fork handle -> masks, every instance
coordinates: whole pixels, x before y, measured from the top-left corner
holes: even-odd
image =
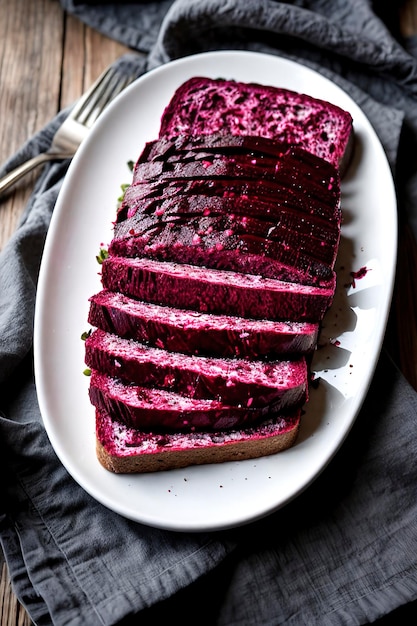
[[[72,155],[57,153],[53,153],[45,152],[47,153],[42,153],[30,159],[17,167],[0,179],[0,195],[12,186],[16,182],[25,175],[40,165],[48,161],[55,160],[60,160],[73,157]]]

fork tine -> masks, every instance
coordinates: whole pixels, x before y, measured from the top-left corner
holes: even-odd
[[[96,93],[96,97],[89,100],[82,113],[82,119],[79,119],[85,126],[90,127],[96,120],[107,104],[117,96],[132,80],[132,78],[125,76],[123,77],[115,73],[112,75],[109,74],[107,82],[102,84],[102,89]]]
[[[96,107],[101,98],[103,93],[106,93],[111,82],[115,74],[114,68],[110,67],[104,71],[76,104],[71,114],[71,117],[80,123],[84,125],[91,110]]]
[[[88,103],[92,98],[96,97],[97,92],[101,91],[103,83],[105,85],[109,80],[109,74],[114,74],[114,70],[111,66],[105,70],[91,86],[79,99],[74,106],[71,112],[69,117],[75,119],[80,119],[80,116]]]
[[[124,76],[117,72],[115,68],[111,66],[104,71],[90,88],[75,105],[70,115],[70,117],[88,128],[92,125],[108,103],[126,87],[130,83],[134,80],[135,76]]]

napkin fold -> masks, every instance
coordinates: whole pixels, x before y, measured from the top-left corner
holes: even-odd
[[[0,469],[3,479],[0,489],[0,535],[15,591],[36,624],[83,625],[130,623],[152,624],[157,619],[179,620],[182,624],[252,625],[263,624],[317,625],[383,623],[395,612],[395,620],[417,615],[417,486],[416,447],[417,395],[398,370],[391,347],[396,344],[390,326],[371,387],[358,418],[342,448],[320,477],[292,503],[261,521],[229,531],[208,533],[173,533],[136,524],[103,507],[77,485],[58,460],[46,436],[36,398],[32,360],[32,330],[37,277],[48,224],[69,162],[46,165],[38,181],[18,228],[0,255]],[[386,151],[398,189],[400,222],[410,224],[417,236],[417,167],[407,156],[417,142],[417,63],[411,52],[416,49],[415,41],[397,41],[380,17],[396,29],[385,13],[379,16],[374,12],[387,4],[358,0],[306,0],[302,2],[194,0],[169,2],[82,2],[61,0],[62,7],[94,28],[147,55],[126,55],[114,65],[136,64],[138,75],[174,58],[210,49],[247,49],[290,57],[323,73],[345,89],[363,109],[373,125]],[[3,166],[0,174],[47,146],[67,111],[63,111]]]

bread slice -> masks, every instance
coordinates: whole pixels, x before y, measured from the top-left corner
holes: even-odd
[[[313,188],[321,182],[317,176],[322,175],[324,179],[329,178],[333,180],[330,190],[335,187],[337,192],[337,184],[334,183],[339,171],[332,164],[297,146],[288,146],[284,143],[282,151],[275,156],[271,156],[266,153],[262,153],[258,156],[249,151],[240,151],[236,153],[222,152],[216,152],[209,154],[196,152],[172,154],[166,160],[138,161],[135,166],[132,182],[152,181],[162,177],[167,180],[171,179],[184,178],[190,179],[227,177],[232,178],[244,177],[249,179],[274,181],[280,183],[290,185],[291,181],[290,177],[296,174],[302,177],[310,177],[312,172],[316,174],[316,181],[308,185]],[[324,190],[328,185],[321,185]]]
[[[161,432],[180,430],[187,431],[228,429],[253,425],[282,412],[283,408],[281,402],[264,407],[252,408],[249,403],[236,405],[224,403],[220,400],[208,399],[198,399],[155,387],[146,387],[132,383],[128,383],[92,369],[90,380],[89,396],[93,406],[108,413],[112,418],[134,428],[138,428],[148,432],[156,431]],[[300,405],[300,400],[294,403],[290,402],[292,410]]]
[[[227,151],[220,148],[208,155],[193,151],[164,150],[160,160],[145,161],[141,158],[135,168],[134,181],[184,179],[188,178],[204,181],[208,190],[214,179],[223,180],[223,191],[220,196],[206,195],[203,191],[197,196],[181,195],[180,185],[176,196],[164,204],[164,188],[158,200],[154,195],[151,201],[139,201],[134,194],[137,184],[127,191],[117,217],[109,253],[121,256],[143,256],[156,259],[260,275],[267,277],[313,284],[317,275],[331,277],[340,235],[340,184],[338,172],[332,165],[302,149],[287,146],[265,139],[251,138],[261,144],[256,153],[248,149],[227,144]],[[271,202],[250,202],[247,194],[238,202],[228,184],[243,179],[253,181],[260,188],[265,181],[275,186],[275,197],[271,195]],[[188,142],[195,145],[191,137]]]
[[[350,113],[329,102],[286,89],[252,83],[196,76],[184,82],[176,91],[163,113],[160,126],[160,137],[172,138],[181,135],[227,134],[238,135],[255,135],[276,139],[288,144],[296,144],[333,164],[344,175],[351,157],[353,138],[353,125]]]
[[[319,327],[318,323],[278,321],[264,319],[258,320],[227,315],[218,315],[159,305],[134,299],[117,292],[103,290],[90,298],[88,322],[93,326],[114,334],[175,352],[197,355],[201,354],[219,356],[225,358],[261,358],[266,356],[270,359],[286,356],[310,354],[316,346]]]
[[[261,155],[278,156],[290,146],[281,141],[254,135],[235,135],[223,133],[217,134],[216,133],[191,135],[187,134],[171,137],[162,135],[157,139],[147,143],[139,158],[137,163],[159,160],[168,160],[171,156],[189,154],[199,155],[203,154],[207,155],[219,153],[228,154],[244,153],[251,152],[254,156]]]
[[[96,409],[96,445],[97,457],[106,470],[116,473],[144,473],[183,468],[192,465],[199,465],[251,459],[283,452],[295,443],[300,425],[301,409],[287,415],[280,415],[266,420],[261,424],[243,429],[220,430],[213,432],[177,432],[151,433],[129,427],[110,417],[106,411]]]
[[[323,274],[334,267],[339,241],[339,230],[320,228],[320,224],[294,218],[283,219],[278,223],[252,217],[236,215],[226,208],[230,203],[226,201],[217,203],[218,210],[224,208],[224,212],[218,215],[211,214],[210,202],[206,202],[206,210],[209,214],[196,216],[179,213],[165,214],[162,221],[159,214],[137,216],[115,226],[115,237],[109,249],[111,253],[122,256],[146,256],[216,268],[247,272],[254,274],[259,273],[258,267],[262,268],[262,275],[274,278],[280,278],[283,265],[300,271],[307,275],[319,272]],[[180,200],[176,207],[181,211]]]
[[[134,169],[132,185],[145,184],[149,185],[163,182],[164,184],[200,181],[204,183],[208,194],[212,185],[224,179],[226,187],[223,191],[228,192],[228,185],[244,180],[247,185],[252,182],[262,195],[264,186],[273,193],[278,202],[290,201],[301,208],[308,202],[314,212],[321,202],[329,205],[331,214],[337,209],[340,202],[340,184],[338,171],[332,165],[299,147],[289,146],[275,157],[269,157],[266,153],[256,157],[250,151],[237,154],[223,153],[215,153],[210,155],[191,153],[191,158],[186,158],[182,155],[173,154],[169,159],[144,162],[138,161]],[[129,189],[124,199],[128,204],[131,202]]]
[[[114,377],[146,387],[154,387],[163,389],[196,399],[209,399],[218,400],[225,404],[246,406],[252,408],[273,406],[277,409],[304,403],[307,396],[307,369],[304,357],[291,360],[255,360],[187,355],[145,345],[130,339],[124,339],[101,330],[96,330],[86,340],[85,361],[88,367]]]
[[[305,285],[293,282],[270,279],[257,275],[243,274],[229,271],[141,258],[126,258],[110,256],[102,264],[102,281],[103,287],[112,291],[118,291],[128,296],[153,303],[192,310],[199,312],[240,316],[257,319],[319,322],[323,317],[334,297],[336,277],[333,273],[330,280],[327,275],[323,281],[317,276],[318,286]]]
[[[340,222],[341,214],[340,209],[328,194],[323,195],[321,185],[304,182],[303,188],[304,194],[299,193],[286,186],[279,185],[275,182],[264,179],[260,180],[241,177],[221,177],[215,178],[205,177],[190,179],[179,176],[175,178],[163,178],[150,181],[137,181],[129,186],[125,193],[123,202],[119,208],[117,218],[119,222],[138,213],[148,214],[156,210],[163,216],[167,210],[171,210],[176,200],[187,211],[186,201],[190,202],[192,210],[195,204],[189,197],[205,198],[212,204],[226,200],[235,205],[235,213],[259,218],[263,214],[270,219],[280,218],[282,214],[293,214],[302,219],[311,211],[311,198],[314,202],[314,222],[324,220],[333,225]]]

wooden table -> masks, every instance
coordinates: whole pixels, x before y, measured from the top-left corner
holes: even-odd
[[[77,99],[102,71],[128,49],[88,28],[72,17],[64,14],[58,0],[0,0],[0,163],[4,162],[31,136],[45,125],[60,110]],[[411,234],[406,229],[400,233],[401,243],[398,264],[399,270],[393,305],[393,324],[402,327],[395,346],[402,371],[417,390],[417,289],[417,249]],[[33,188],[33,183],[38,172],[23,179],[4,197],[0,199],[0,250],[14,231]],[[4,559],[0,553],[2,572],[0,587],[0,626],[26,625],[32,623],[12,592]],[[401,13],[401,29],[406,36],[417,32],[417,0],[406,0]]]

